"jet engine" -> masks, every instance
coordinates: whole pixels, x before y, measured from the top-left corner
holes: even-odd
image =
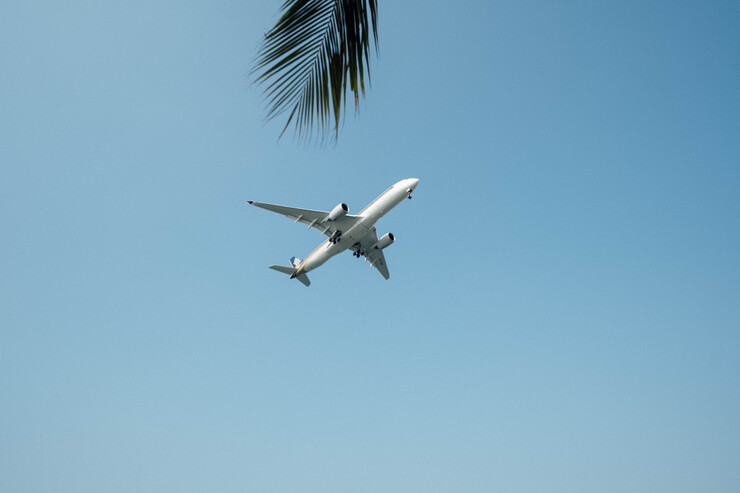
[[[395,238],[393,234],[392,233],[388,233],[386,234],[380,238],[374,246],[374,248],[381,249],[381,250],[387,247],[392,244],[395,240]]]
[[[348,206],[344,203],[340,203],[330,212],[326,219],[326,220],[331,221],[337,220],[347,214],[348,210]]]

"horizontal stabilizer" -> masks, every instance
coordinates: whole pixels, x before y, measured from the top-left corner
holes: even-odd
[[[296,279],[297,279],[307,287],[310,286],[311,283],[306,274],[302,274],[296,277]]]
[[[296,269],[292,267],[277,265],[270,265],[269,268],[280,272],[285,274],[292,275],[295,271]]]
[[[275,265],[270,265],[269,268],[288,275],[293,276],[298,269],[291,267],[287,266]],[[308,287],[311,283],[306,274],[301,274],[295,277],[303,284]]]

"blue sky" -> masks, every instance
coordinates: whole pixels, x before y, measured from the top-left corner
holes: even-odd
[[[372,85],[356,119],[349,111],[337,144],[317,147],[278,138],[281,122],[264,123],[260,91],[247,77],[262,34],[275,22],[280,2],[10,2],[0,18],[0,418],[0,490],[17,492],[174,491],[346,492],[736,491],[740,480],[740,117],[740,4],[727,2],[381,2],[379,58],[373,62]],[[343,201],[357,212],[391,184],[408,176],[422,179],[415,196],[383,219],[378,228],[398,238],[386,252],[392,279],[386,281],[347,252],[313,273],[309,290],[266,267],[310,252],[322,238],[275,215],[244,205],[248,199],[326,210]]]

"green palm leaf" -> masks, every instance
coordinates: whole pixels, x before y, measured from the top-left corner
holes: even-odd
[[[288,118],[281,136],[293,121],[298,138],[312,135],[315,123],[321,136],[326,136],[333,124],[334,139],[337,137],[342,105],[346,103],[347,86],[354,94],[355,111],[359,106],[360,94],[364,95],[364,76],[368,77],[370,33],[371,28],[373,42],[377,50],[377,0],[285,0],[281,9],[282,15],[275,26],[266,34],[253,71],[259,73],[256,81],[264,85],[268,120],[287,112]]]

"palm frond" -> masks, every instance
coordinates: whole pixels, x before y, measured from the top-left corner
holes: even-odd
[[[266,33],[264,42],[259,51],[253,73],[259,73],[255,80],[264,86],[268,120],[287,112],[288,118],[281,136],[293,122],[298,138],[311,137],[316,123],[320,135],[325,137],[333,125],[333,134],[336,139],[348,87],[353,92],[355,111],[359,108],[360,95],[364,96],[365,76],[369,77],[369,48],[371,30],[373,43],[377,51],[377,0],[285,0],[281,8],[282,15],[274,27]]]

